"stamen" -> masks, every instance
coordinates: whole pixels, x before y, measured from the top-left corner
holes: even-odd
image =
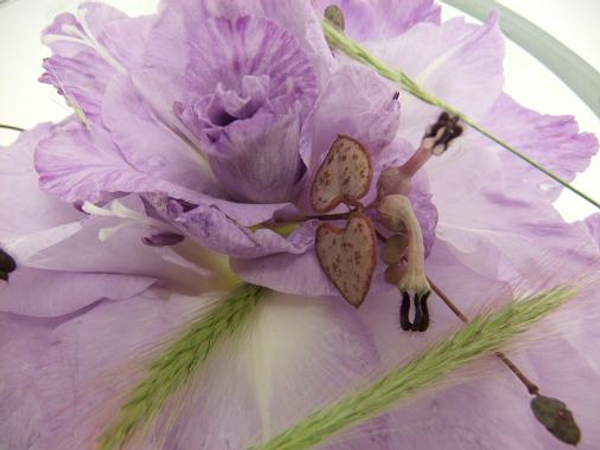
[[[396,167],[389,167],[382,171],[378,183],[378,189],[379,197],[396,194],[406,195],[410,192],[411,186],[411,179],[429,160],[433,155],[440,156],[445,152],[453,140],[460,136],[463,131],[457,116],[451,116],[445,112],[439,116],[437,122],[430,126],[423,138],[419,148],[402,166]]]
[[[101,228],[98,235],[99,240],[103,242],[111,238],[124,227],[135,224],[149,226],[160,230],[164,233],[171,234],[178,234],[176,229],[168,224],[139,213],[122,205],[119,201],[115,200],[111,204],[109,208],[102,208],[87,201],[83,203],[81,210],[93,216],[108,217],[123,219],[123,222],[115,226]]]
[[[380,222],[391,231],[403,232],[404,236],[394,236],[390,238],[391,244],[384,247],[385,261],[392,263],[385,274],[386,281],[396,282],[395,274],[402,274],[396,284],[402,295],[401,316],[401,326],[405,329],[403,324],[410,323],[408,316],[409,302],[407,307],[406,298],[410,299],[410,295],[412,291],[415,310],[415,318],[409,329],[416,331],[425,331],[429,324],[429,316],[427,302],[431,290],[424,271],[424,247],[421,229],[408,198],[401,195],[390,195],[385,197],[379,202],[378,209]],[[398,271],[400,266],[398,258],[402,258],[405,247],[407,255],[403,273]],[[395,247],[398,254],[394,257],[390,254]],[[402,238],[406,239],[404,246]]]

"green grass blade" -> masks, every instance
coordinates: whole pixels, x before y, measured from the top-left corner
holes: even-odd
[[[392,68],[376,58],[334,26],[326,21],[322,23],[325,36],[330,45],[342,51],[352,58],[375,69],[380,75],[399,84],[403,90],[427,103],[438,107],[458,117],[466,124],[535,168],[599,209],[600,203],[585,193],[574,187],[569,182],[532,159],[479,125],[464,114],[425,90],[403,72]]]
[[[362,423],[385,412],[399,402],[438,382],[441,378],[485,356],[494,354],[520,334],[528,330],[531,326],[568,301],[575,293],[574,289],[560,288],[513,302],[497,312],[480,315],[452,336],[425,351],[403,366],[388,373],[361,391],[353,393],[333,404],[312,413],[290,428],[263,445],[252,447],[251,450],[298,450],[307,449],[326,440],[345,428]]]
[[[493,0],[443,0],[441,1],[460,10],[483,22],[493,10],[499,13],[501,29],[507,37],[529,53],[554,73],[600,118],[600,73],[582,58],[552,36],[531,22],[504,6]]]
[[[121,449],[135,434],[153,421],[167,401],[182,388],[199,368],[219,339],[227,334],[232,334],[242,325],[253,310],[258,299],[265,290],[261,287],[245,284],[234,291],[211,312],[200,320],[191,324],[159,357],[148,364],[146,376],[131,393],[128,400],[122,407],[111,423],[97,440],[99,450]]]

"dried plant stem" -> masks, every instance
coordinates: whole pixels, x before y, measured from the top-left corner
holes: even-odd
[[[185,385],[202,364],[219,339],[225,335],[234,333],[245,321],[249,314],[253,311],[257,301],[265,289],[261,287],[245,284],[232,292],[208,315],[193,323],[154,360],[148,365],[146,377],[134,389],[126,402],[97,441],[97,450],[106,450],[121,449],[135,434],[153,421],[167,401]]]
[[[330,46],[339,49],[352,58],[375,69],[380,75],[399,84],[402,89],[425,102],[438,107],[452,115],[458,116],[460,120],[541,172],[595,206],[600,209],[600,203],[575,187],[558,175],[546,168],[479,125],[464,114],[430,93],[426,91],[413,80],[401,71],[390,67],[369,53],[357,43],[350,39],[341,31],[328,21],[324,21],[322,25],[325,36]]]
[[[565,303],[576,293],[571,288],[558,288],[534,296],[513,301],[495,313],[482,314],[467,324],[455,334],[431,347],[401,367],[389,372],[360,391],[352,393],[333,404],[315,411],[263,445],[253,446],[251,450],[298,450],[310,448],[326,440],[345,428],[362,423],[384,413],[398,402],[408,398],[426,387],[433,385],[443,377],[483,357],[497,352],[517,336]]]
[[[539,392],[539,387],[528,378],[525,375],[503,352],[496,352],[496,356],[507,366],[524,385],[528,391],[530,395],[537,395]],[[432,289],[460,320],[465,323],[469,323],[469,320],[451,300],[428,276],[428,280]]]
[[[13,126],[12,125],[0,124],[0,129],[4,129],[21,132],[25,131],[24,129],[19,127]]]

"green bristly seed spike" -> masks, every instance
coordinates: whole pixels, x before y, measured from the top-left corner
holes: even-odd
[[[426,350],[403,366],[389,372],[360,391],[355,392],[324,408],[315,411],[263,445],[254,446],[249,450],[300,450],[310,448],[325,441],[346,428],[363,423],[386,412],[400,401],[406,401],[413,395],[428,387],[433,387],[445,376],[485,356],[493,355],[543,318],[564,304],[576,294],[575,289],[563,287],[551,290],[529,297],[514,301],[496,312],[483,314],[471,321],[453,335]]]
[[[382,76],[399,84],[403,90],[431,105],[439,107],[450,114],[458,116],[460,120],[475,130],[521,159],[591,204],[600,209],[600,203],[575,187],[558,175],[538,163],[523,153],[516,149],[476,123],[464,114],[430,93],[426,91],[407,75],[400,70],[393,69],[369,53],[362,47],[325,19],[322,24],[324,34],[330,46],[340,50],[350,57],[373,68]]]
[[[238,330],[255,308],[257,301],[266,290],[258,286],[244,284],[229,294],[215,309],[199,320],[194,322],[155,359],[148,364],[146,376],[134,389],[128,399],[97,441],[99,450],[114,450],[123,448],[135,433],[145,428],[155,419],[166,402],[184,386],[199,368],[219,339]]]

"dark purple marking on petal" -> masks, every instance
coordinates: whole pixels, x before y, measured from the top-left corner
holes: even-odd
[[[147,245],[156,247],[171,246],[176,245],[182,242],[185,238],[184,236],[176,233],[165,232],[167,233],[159,233],[146,236],[142,238],[142,242]]]

